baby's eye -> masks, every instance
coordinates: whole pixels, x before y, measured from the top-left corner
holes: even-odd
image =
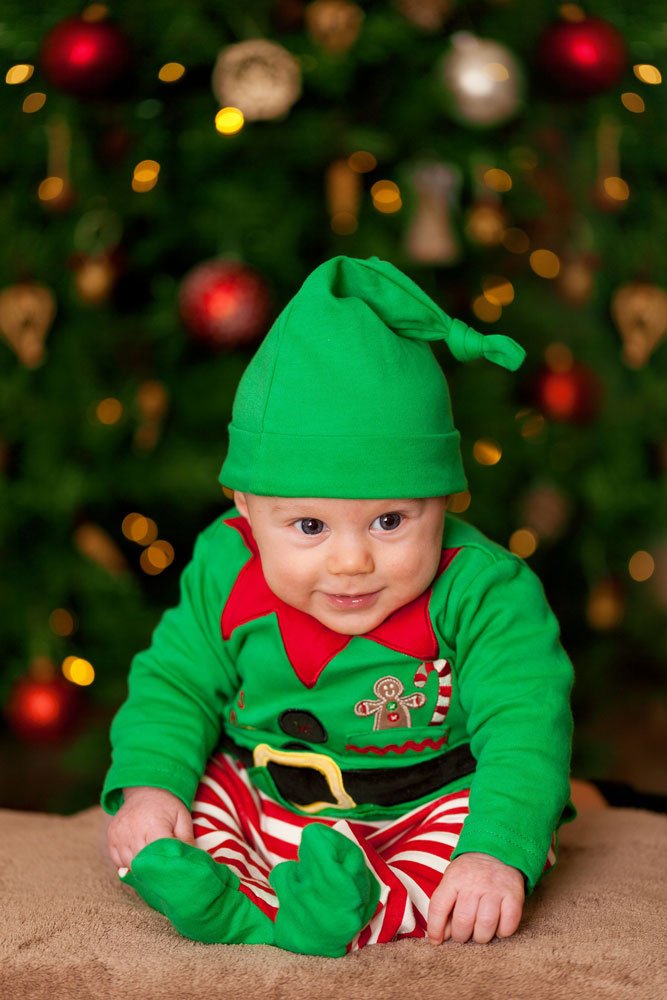
[[[312,518],[305,518],[296,522],[302,532],[307,535],[311,536],[320,534],[324,528],[324,524],[320,519]]]
[[[379,516],[373,523],[372,527],[377,527],[384,531],[392,531],[399,527],[402,521],[402,518],[400,514],[396,512],[390,512]]]

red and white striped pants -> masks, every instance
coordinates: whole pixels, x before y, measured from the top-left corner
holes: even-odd
[[[449,863],[469,809],[469,788],[454,792],[417,807],[399,818],[375,821],[302,816],[289,810],[252,785],[243,764],[226,754],[218,753],[210,758],[192,805],[193,826],[196,846],[208,852],[216,861],[226,864],[240,879],[240,890],[274,921],[279,903],[268,878],[270,870],[282,861],[296,860],[303,827],[314,822],[326,823],[359,845],[382,888],[375,915],[347,946],[348,953],[370,944],[426,936],[429,901]],[[556,861],[554,835],[544,869],[548,870]]]

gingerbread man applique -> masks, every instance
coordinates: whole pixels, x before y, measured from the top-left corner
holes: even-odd
[[[365,717],[371,714],[375,716],[373,731],[403,727],[411,727],[411,719],[409,710],[421,707],[426,703],[426,696],[419,691],[407,696],[403,696],[404,686],[400,680],[393,676],[386,676],[379,679],[375,684],[373,689],[378,700],[359,700],[353,708],[356,715]]]

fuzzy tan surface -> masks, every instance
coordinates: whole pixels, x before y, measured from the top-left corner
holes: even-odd
[[[266,946],[205,945],[185,939],[119,881],[103,850],[106,818],[97,806],[70,817],[0,810],[0,997],[15,1000],[88,1000],[92,998],[151,1000],[282,998],[293,1000],[431,1000],[585,1000],[652,1000],[667,995],[665,952],[667,817],[641,810],[613,809],[585,812],[561,831],[560,862],[527,901],[519,931],[511,938],[486,945],[449,943],[436,948],[421,940],[371,947],[340,959],[299,956]]]

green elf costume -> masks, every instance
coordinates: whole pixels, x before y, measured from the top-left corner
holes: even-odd
[[[152,786],[169,790],[193,812],[196,847],[165,837],[142,848],[122,878],[184,934],[201,941],[265,943],[312,954],[341,955],[370,943],[425,936],[427,903],[449,861],[464,852],[485,852],[523,872],[528,894],[556,860],[557,828],[577,815],[568,794],[573,721],[569,704],[573,673],[539,580],[523,561],[456,516],[446,515],[440,563],[428,590],[363,636],[344,636],[277,598],[268,587],[249,523],[234,508],[202,532],[181,581],[181,602],[162,617],[149,648],[133,659],[128,695],[111,724],[112,760],[101,795],[102,807],[112,815],[122,806],[125,786]],[[337,256],[316,268],[279,316],[245,372],[238,389],[220,481],[228,488],[266,496],[366,499],[438,497],[465,490],[466,482],[446,381],[427,341],[443,339],[461,362],[482,357],[515,371],[525,351],[506,336],[483,336],[442,311],[417,285],[387,261]]]

